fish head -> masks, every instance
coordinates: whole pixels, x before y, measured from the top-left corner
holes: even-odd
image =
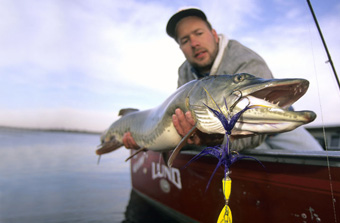
[[[241,116],[236,123],[232,131],[232,135],[247,135],[275,133],[290,131],[304,124],[310,123],[316,118],[316,114],[311,111],[293,111],[291,105],[303,96],[307,90],[310,83],[304,79],[267,79],[259,78],[246,73],[232,75],[224,75],[210,76],[201,80],[192,90],[189,97],[189,107],[195,120],[197,121],[197,128],[201,131],[209,134],[216,133],[225,134],[225,130],[221,122],[208,107],[212,108],[222,113],[229,120],[237,113],[246,107],[249,107]]]

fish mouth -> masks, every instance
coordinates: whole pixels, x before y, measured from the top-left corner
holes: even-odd
[[[316,114],[311,111],[293,111],[291,105],[303,96],[306,92],[309,86],[309,81],[302,79],[285,79],[283,80],[279,80],[264,82],[265,83],[251,85],[244,89],[234,91],[233,94],[237,96],[236,100],[234,102],[234,107],[232,113],[236,113],[247,106],[252,109],[245,111],[235,126],[232,134],[239,134],[244,135],[258,133],[273,133],[289,131],[294,129],[303,124],[311,123],[316,118]]]
[[[286,80],[280,80],[262,83],[261,85],[251,86],[241,91],[234,91],[234,94],[241,93],[241,98],[249,98],[251,97],[259,99],[259,101],[250,100],[250,102],[255,103],[260,103],[259,105],[260,107],[262,102],[264,106],[275,107],[279,107],[283,109],[287,109],[288,108],[305,94],[309,86],[309,81],[302,79],[290,79]]]

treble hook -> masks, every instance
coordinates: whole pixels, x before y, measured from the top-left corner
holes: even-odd
[[[241,100],[242,96],[242,92],[239,90],[234,90],[232,94],[233,94],[237,91],[240,93],[239,98],[234,102],[232,106],[231,105],[229,109],[231,113],[232,111],[238,102]]]

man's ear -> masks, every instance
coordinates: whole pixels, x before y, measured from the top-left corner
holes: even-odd
[[[212,29],[212,33],[214,37],[216,42],[218,43],[219,41],[218,35],[215,29]]]

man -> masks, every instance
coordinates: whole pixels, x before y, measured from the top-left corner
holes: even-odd
[[[198,79],[210,75],[232,74],[241,73],[249,73],[262,78],[274,78],[271,72],[263,59],[253,51],[234,40],[229,40],[223,35],[218,35],[216,31],[211,26],[206,16],[200,9],[190,8],[178,12],[172,16],[168,22],[166,29],[168,35],[174,39],[179,45],[186,59],[179,69],[178,87],[192,80]],[[173,123],[180,136],[184,137],[195,124],[190,112],[184,114],[180,109],[176,109],[173,119]],[[265,137],[263,136],[254,136],[243,139],[232,139],[232,143],[237,150],[245,148],[253,148],[261,144]],[[314,141],[309,145],[296,145],[300,142],[292,144],[299,147],[302,146],[319,150],[321,147],[314,143],[315,140],[303,128],[296,130],[304,137],[310,137],[307,139]],[[126,133],[123,138],[123,142],[126,148],[131,148],[138,149],[139,147],[133,139],[130,133]],[[195,134],[188,139],[188,144],[205,144],[200,134]],[[270,149],[273,145],[277,148],[286,147],[286,145],[274,145],[270,141],[262,147]]]

